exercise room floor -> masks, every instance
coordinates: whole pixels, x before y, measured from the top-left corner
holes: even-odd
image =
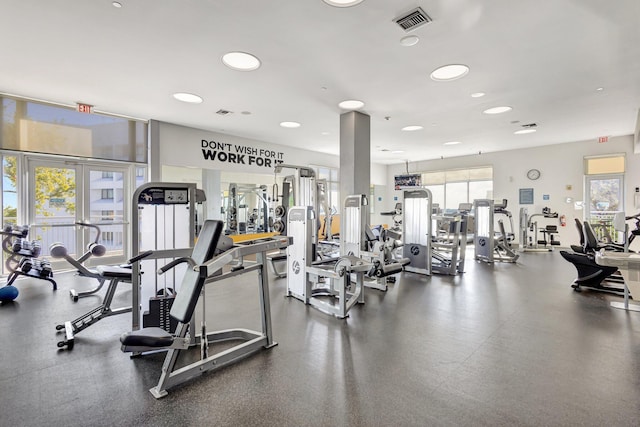
[[[170,390],[168,396],[158,401],[147,391],[157,383],[164,353],[132,359],[120,351],[119,335],[132,327],[130,313],[105,319],[78,334],[72,351],[57,350],[55,325],[78,316],[99,303],[95,296],[73,303],[67,290],[93,287],[95,282],[68,274],[57,274],[59,291],[53,292],[49,283],[31,279],[18,280],[19,299],[0,305],[0,426],[406,426],[604,426],[640,426],[640,313],[612,309],[608,303],[622,298],[589,291],[575,293],[569,285],[575,274],[574,267],[562,259],[559,253],[524,253],[517,264],[487,264],[474,262],[469,251],[465,274],[455,277],[402,274],[386,293],[367,288],[365,305],[354,307],[346,321],[331,317],[292,298],[285,298],[285,279],[270,280],[274,336],[279,345]],[[209,330],[237,327],[260,329],[258,314],[257,273],[251,273],[207,287]],[[130,303],[130,290],[121,284],[118,303]]]

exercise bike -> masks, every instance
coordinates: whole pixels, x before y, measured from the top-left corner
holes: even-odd
[[[99,226],[86,222],[78,221],[75,224],[81,227],[88,227],[96,230],[95,240],[87,245],[87,250],[83,255],[76,259],[70,256],[67,249],[63,243],[53,243],[50,247],[50,255],[54,258],[63,258],[76,269],[79,276],[96,279],[98,282],[98,286],[91,290],[79,292],[74,289],[70,289],[70,295],[74,302],[77,302],[79,298],[95,294],[100,291],[107,279],[94,268],[88,268],[82,264],[92,257],[102,257],[106,252],[106,247],[99,243],[101,232]]]

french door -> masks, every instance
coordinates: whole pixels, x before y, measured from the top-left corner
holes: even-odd
[[[110,264],[122,262],[126,259],[127,230],[130,193],[131,167],[93,162],[68,161],[26,156],[28,196],[25,206],[26,215],[30,229],[29,238],[39,240],[42,245],[42,255],[48,257],[51,244],[62,243],[73,258],[79,258],[87,249],[90,243],[96,242],[105,246],[107,250],[105,256],[89,258],[84,265]],[[69,264],[62,260],[51,259],[53,269],[70,268]],[[90,223],[94,226],[77,226],[76,222]]]

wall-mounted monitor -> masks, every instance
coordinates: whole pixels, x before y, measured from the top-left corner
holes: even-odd
[[[403,188],[410,187],[421,187],[421,174],[408,174],[404,175],[396,175],[394,178],[394,186],[397,191]]]

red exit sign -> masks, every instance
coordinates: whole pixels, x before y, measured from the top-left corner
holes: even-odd
[[[77,111],[81,113],[92,114],[93,112],[93,106],[91,105],[79,103],[77,103]]]
[[[598,138],[598,143],[604,143],[608,142],[609,137],[607,136],[602,136]]]

